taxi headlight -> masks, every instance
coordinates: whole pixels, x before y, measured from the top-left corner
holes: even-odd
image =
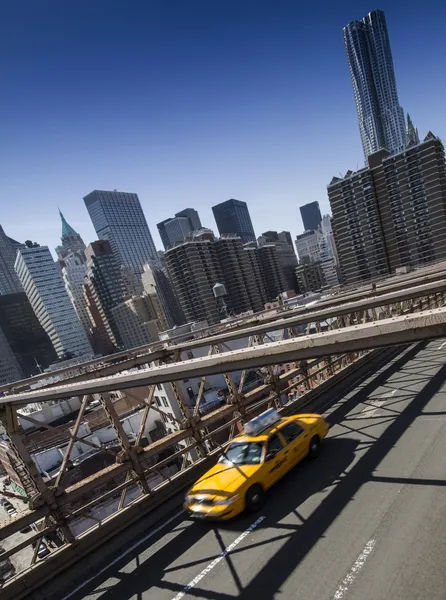
[[[185,499],[185,503],[189,504],[193,502],[194,499],[193,496],[189,495],[186,495]]]
[[[230,505],[236,502],[240,498],[239,494],[235,494],[234,496],[226,498],[218,499],[214,499],[213,505]]]

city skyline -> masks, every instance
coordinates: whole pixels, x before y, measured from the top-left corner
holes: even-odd
[[[365,2],[347,3],[341,7],[327,5],[321,32],[324,49],[309,57],[303,52],[311,32],[305,32],[299,19],[310,22],[314,11],[310,6],[297,19],[297,9],[289,3],[271,20],[271,9],[260,4],[248,40],[242,41],[249,9],[239,7],[233,20],[203,12],[195,27],[210,27],[219,34],[208,50],[217,63],[208,95],[194,108],[189,88],[180,73],[184,60],[195,60],[194,75],[200,86],[209,65],[194,43],[183,57],[173,51],[181,41],[180,26],[175,20],[173,31],[180,36],[169,55],[165,78],[158,94],[143,113],[130,97],[106,95],[110,108],[98,113],[100,96],[102,111],[105,80],[101,76],[82,101],[78,91],[63,111],[65,96],[58,97],[58,111],[42,87],[33,106],[10,107],[7,98],[5,109],[12,115],[7,125],[3,165],[7,173],[4,191],[8,200],[2,215],[2,225],[13,239],[34,239],[53,248],[59,243],[58,204],[75,230],[88,242],[96,239],[81,200],[90,188],[119,189],[138,193],[158,250],[161,246],[155,224],[186,206],[197,208],[204,224],[213,227],[211,206],[234,196],[248,203],[255,231],[288,229],[293,237],[302,230],[298,205],[318,200],[323,213],[329,212],[325,188],[334,173],[345,172],[345,165],[361,164],[362,156],[350,79],[342,39],[342,27],[376,8]],[[401,15],[394,2],[382,2],[389,26],[400,98],[421,132],[434,129],[441,138],[445,127],[440,107],[444,84],[436,78],[436,93],[426,96],[422,89],[431,88],[436,61],[435,47],[441,43],[438,20],[411,6]],[[83,31],[81,2],[60,53],[46,54],[62,43],[55,27],[63,15],[39,13],[35,23],[25,20],[37,45],[35,53],[40,62],[36,71],[51,91],[61,83],[53,62],[65,57],[73,61],[79,32]],[[14,52],[10,68],[16,71],[29,59],[18,86],[24,99],[35,62],[23,48]],[[161,37],[168,22],[162,13],[149,16],[160,25],[160,32],[145,49],[150,73],[155,68],[149,57],[162,47]],[[146,88],[142,87],[143,59],[128,75],[130,84],[145,100]],[[77,63],[67,89],[91,83],[92,72],[87,70],[83,81]],[[118,83],[123,76],[134,46],[130,46],[115,69]],[[0,42],[14,49],[14,24],[19,20],[10,6],[11,32]],[[108,79],[118,48],[107,58],[101,54]],[[114,8],[107,17],[107,26],[115,27],[119,16]],[[226,56],[223,52],[228,35],[234,37],[234,47]],[[281,208],[271,224],[267,208],[279,204]],[[172,95],[174,85],[181,86],[177,103]],[[302,77],[307,81],[307,93],[299,93]],[[330,87],[330,104],[324,110],[326,88]],[[86,44],[96,44],[88,27]],[[265,42],[265,29],[271,28],[271,42]],[[49,34],[40,21],[44,17],[48,19]],[[130,23],[126,22],[123,36],[128,39]],[[431,64],[431,69],[417,69],[423,62]],[[92,8],[91,26],[99,16]],[[189,20],[194,15],[195,4],[190,5]],[[251,73],[244,85],[241,73]],[[162,95],[168,103],[164,108],[159,104]],[[152,120],[159,119],[159,127],[152,128]],[[6,84],[15,75],[8,70]],[[122,109],[112,115],[118,101]],[[42,142],[37,153],[36,135]],[[98,33],[101,40],[106,34],[105,28]],[[221,119],[225,132],[215,124]],[[326,60],[326,48],[330,48],[330,60]],[[331,101],[337,101],[334,116]],[[236,10],[229,4],[224,11]],[[45,35],[48,47],[41,45]],[[337,143],[342,133],[342,147]],[[428,19],[420,26],[421,17]]]

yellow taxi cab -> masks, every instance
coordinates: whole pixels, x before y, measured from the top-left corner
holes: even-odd
[[[263,505],[265,492],[291,469],[307,456],[317,457],[321,441],[327,434],[329,427],[324,418],[317,414],[301,414],[282,418],[275,409],[270,409],[245,424],[243,434],[236,437],[228,444],[214,466],[196,481],[186,496],[184,506],[188,512],[198,518],[227,520],[242,512],[245,508],[249,510],[257,510]]]

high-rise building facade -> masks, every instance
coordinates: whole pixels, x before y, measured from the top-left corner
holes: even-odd
[[[2,227],[0,225],[0,296],[6,294],[12,294],[21,292],[23,289],[14,268],[15,261],[16,257],[17,247],[14,243],[5,233]]]
[[[66,291],[63,279],[59,269],[54,261],[47,246],[32,246],[18,249],[15,265],[15,269],[30,303],[40,323],[48,335],[59,358],[65,358],[69,356],[89,356],[93,354],[89,341]]]
[[[398,267],[415,266],[446,258],[446,173],[444,147],[439,139],[429,132],[423,142],[395,155],[383,150],[369,157],[369,166],[356,172],[348,171],[344,179],[334,177],[328,187],[328,194],[333,216],[333,228],[337,252],[344,280],[349,284],[394,272]]]
[[[213,286],[217,283],[221,283],[222,276],[217,259],[215,246],[213,241],[209,239],[197,239],[189,240],[168,250],[165,255],[166,262],[170,277],[187,321],[200,321],[204,320],[211,324],[219,322],[221,318],[217,301],[213,294]]]
[[[260,267],[268,301],[272,301],[285,291],[287,291],[287,285],[282,266],[281,266],[277,250],[274,244],[266,244],[257,248]]]
[[[318,229],[322,221],[322,217],[319,205],[320,204],[316,201],[300,206],[300,211],[303,224],[304,228],[304,231],[309,231]]]
[[[39,322],[25,293],[19,293],[0,296],[0,326],[19,365],[24,377],[29,377],[40,373],[57,360],[57,355],[49,337]]]
[[[112,309],[126,299],[126,291],[119,264],[108,240],[100,240],[90,243],[85,252],[86,261],[85,292],[90,319],[93,324],[93,335],[100,339],[101,348],[107,347],[108,343],[116,348],[122,347],[118,329],[115,325]]]
[[[247,254],[244,250],[242,241],[237,235],[226,235],[216,240],[214,244],[219,265],[222,277],[219,283],[224,284],[227,292],[227,296],[225,300],[229,313],[236,315],[244,312],[251,311],[257,312],[263,310],[263,304],[259,284],[250,268],[249,260]]]
[[[243,243],[255,242],[256,239],[249,212],[246,202],[234,199],[230,199],[215,206],[212,209],[217,226],[220,235],[227,234],[235,234],[239,236]]]
[[[18,363],[10,346],[2,330],[0,328],[0,385],[4,385],[22,379],[23,376]]]
[[[343,34],[353,88],[363,149],[366,162],[368,156],[384,148],[393,153],[403,150],[407,142],[407,138],[403,110],[399,104],[392,56],[384,11],[374,10],[362,19],[348,24],[343,30]]]
[[[66,290],[75,310],[79,320],[89,338],[91,337],[91,323],[87,309],[84,291],[84,282],[86,271],[85,256],[83,252],[71,252],[58,261],[60,262],[62,275]]]
[[[298,291],[298,283],[296,277],[295,270],[298,263],[295,251],[293,245],[289,243],[291,239],[291,233],[284,231],[279,233],[275,231],[269,231],[263,233],[258,239],[259,246],[267,244],[273,244],[277,250],[279,262],[283,271],[286,283],[286,289],[291,290]]]
[[[99,240],[108,240],[119,264],[131,268],[137,276],[142,274],[144,264],[151,260],[157,260],[157,252],[144,214],[137,194],[114,191],[95,190],[83,198]]]
[[[136,296],[130,298],[119,304],[112,309],[113,318],[123,347],[129,349],[148,344],[152,342],[158,341],[158,333],[161,329],[149,297],[143,296]]]
[[[145,295],[150,297],[157,314],[157,318],[161,323],[165,322],[162,326],[163,330],[184,324],[186,320],[184,313],[182,309],[166,268],[152,263],[144,265],[144,271],[141,277]]]
[[[199,231],[202,227],[200,218],[198,213],[195,209],[187,208],[175,214],[175,218],[167,219],[157,225],[161,240],[165,249],[166,250],[176,244],[182,242],[195,231]]]

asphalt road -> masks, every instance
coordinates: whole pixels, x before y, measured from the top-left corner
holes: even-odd
[[[259,514],[243,515],[231,523],[220,525],[191,521],[183,514],[174,515],[168,524],[83,587],[68,596],[73,600],[149,600],[207,599],[212,600],[253,599],[358,600],[412,600],[416,599],[443,600],[446,596],[446,488],[446,342],[439,340],[423,346],[411,347],[329,410],[328,417],[334,425],[317,461],[304,461],[268,493],[266,506]]]

